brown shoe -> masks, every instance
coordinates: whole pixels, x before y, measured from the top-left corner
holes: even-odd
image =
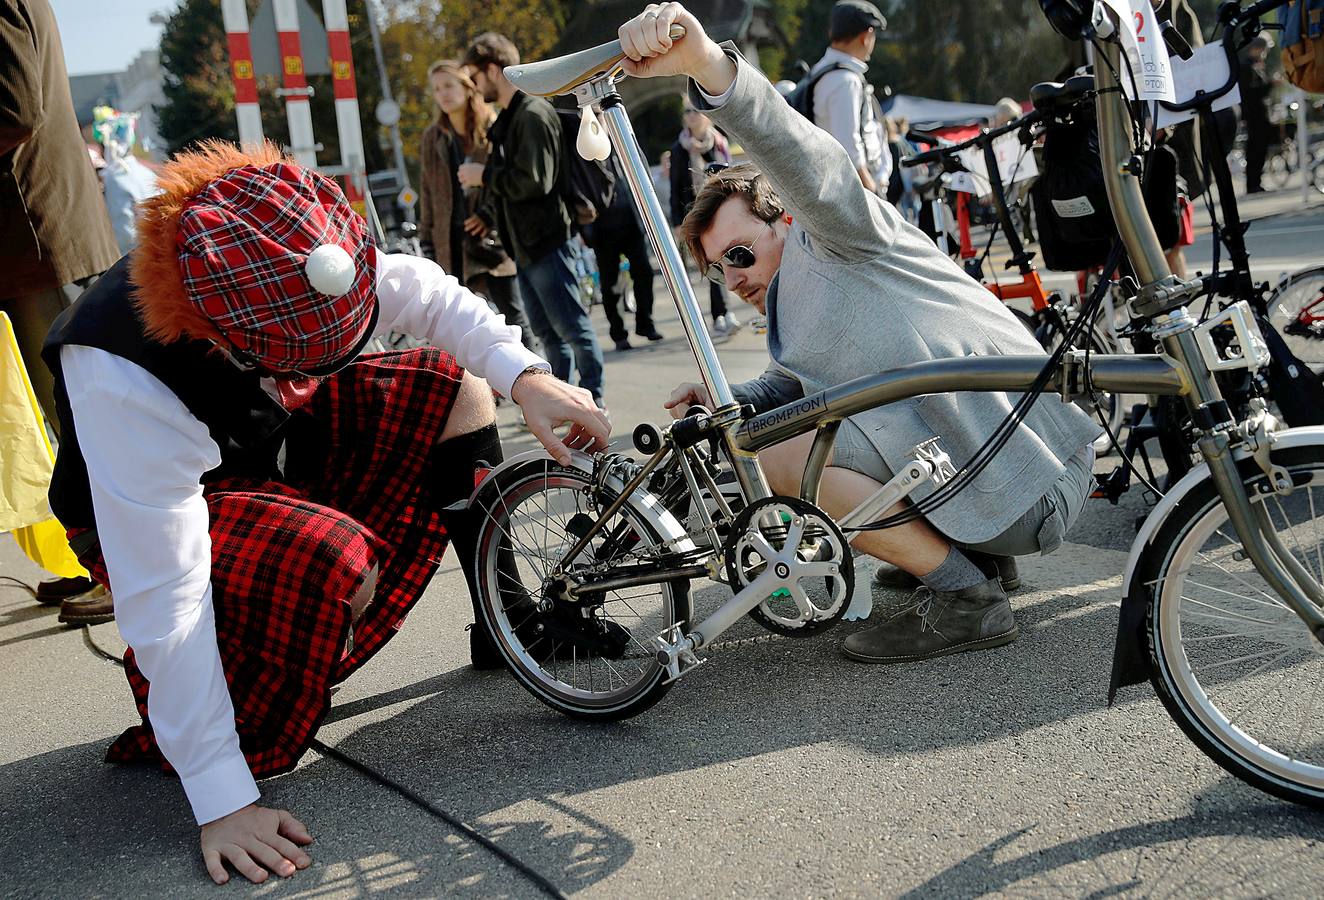
[[[110,592],[100,584],[91,590],[80,596],[67,599],[62,602],[58,622],[76,626],[100,624],[114,620],[113,598]]]
[[[95,584],[89,577],[70,577],[43,581],[38,584],[35,596],[39,604],[51,606],[60,604],[65,600],[88,592],[94,588]]]
[[[984,583],[958,591],[942,592],[923,587],[916,592],[908,609],[902,614],[846,637],[842,647],[845,656],[861,662],[891,664],[917,661],[954,653],[1000,646],[1014,641],[1019,633],[1009,602],[997,579],[991,578]]]

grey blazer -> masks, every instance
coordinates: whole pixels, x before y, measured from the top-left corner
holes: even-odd
[[[968,276],[892,206],[864,189],[842,146],[789,107],[764,76],[727,47],[739,70],[731,92],[711,104],[691,81],[689,97],[736,141],[771,182],[792,218],[780,268],[767,293],[768,343],[772,364],[760,378],[733,387],[737,399],[762,411],[860,376],[930,359],[987,355],[1043,353],[1042,348],[1002,302]],[[930,522],[952,540],[977,544],[1001,534],[1047,491],[1064,470],[1064,464],[1102,431],[1083,412],[1053,396],[1042,396],[998,456],[963,492],[928,516]],[[965,392],[924,396],[852,416],[891,469],[898,472],[917,444],[935,436],[958,466],[968,461],[1010,411],[1020,395]]]

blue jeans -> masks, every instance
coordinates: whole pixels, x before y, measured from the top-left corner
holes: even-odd
[[[603,394],[603,357],[587,311],[582,302],[574,267],[580,253],[576,243],[568,241],[557,249],[531,265],[519,268],[518,282],[531,328],[542,344],[543,352],[555,375],[568,383],[573,363],[579,374],[579,386],[587,390],[601,403]]]

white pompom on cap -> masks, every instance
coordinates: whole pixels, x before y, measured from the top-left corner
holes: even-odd
[[[314,289],[323,294],[334,297],[339,297],[349,292],[355,283],[355,272],[352,258],[346,250],[336,244],[326,244],[316,248],[307,258],[305,272],[309,282]]]

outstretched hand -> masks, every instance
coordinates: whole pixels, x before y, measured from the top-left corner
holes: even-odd
[[[650,4],[643,12],[620,27],[617,33],[626,58],[621,65],[627,74],[637,77],[654,77],[685,75],[694,78],[709,94],[723,94],[735,78],[735,66],[716,43],[709,38],[696,18],[678,2],[669,2],[661,4]],[[685,36],[674,40],[669,36],[673,23],[685,27]]]
[[[262,807],[251,804],[201,827],[201,849],[207,870],[215,884],[225,884],[230,877],[226,867],[227,862],[252,883],[264,883],[272,871],[285,878],[311,865],[313,859],[299,847],[312,843],[313,839],[304,825],[287,811]]]
[[[610,421],[605,411],[599,409],[588,391],[570,385],[549,374],[528,371],[517,379],[511,391],[511,399],[520,405],[529,428],[547,451],[562,465],[571,465],[570,449],[579,449],[591,452],[606,449],[611,431]],[[572,426],[564,438],[559,438],[554,429],[566,424]]]

